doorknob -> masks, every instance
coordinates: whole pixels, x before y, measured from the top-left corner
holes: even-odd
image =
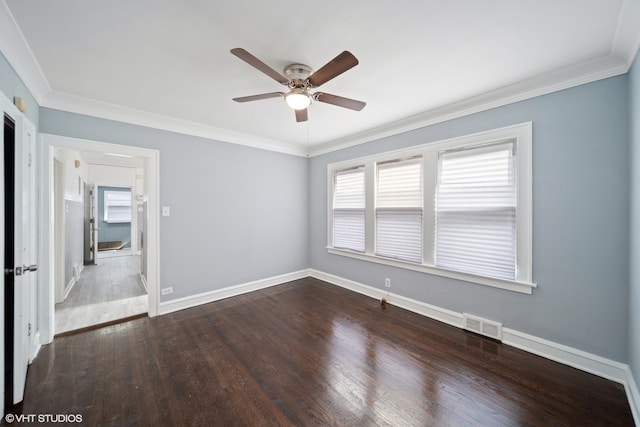
[[[29,271],[34,272],[32,271],[37,271],[38,266],[35,264],[31,264],[33,265],[25,265],[21,268],[22,267],[16,267],[15,270],[11,268],[5,268],[4,271],[5,275],[14,273],[15,271],[16,276],[19,276]]]

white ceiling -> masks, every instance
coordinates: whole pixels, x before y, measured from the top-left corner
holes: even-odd
[[[118,167],[137,168],[141,169],[145,166],[143,158],[118,153],[114,153],[91,151],[82,150],[81,154],[86,163],[91,165],[112,166]]]
[[[218,139],[299,154],[316,153],[354,144],[543,93],[626,72],[637,51],[640,37],[640,0],[464,0],[360,1],[326,0],[317,3],[288,0],[136,0],[88,1],[66,0],[3,0],[1,12],[12,16],[26,54],[13,42],[5,55],[24,78],[41,105]],[[228,52],[241,46],[280,72],[289,63],[304,63],[317,70],[343,50],[350,50],[361,64],[322,86],[322,91],[368,102],[361,113],[317,102],[309,107],[309,122],[297,123],[282,97],[241,104],[231,98],[283,90],[280,85]]]

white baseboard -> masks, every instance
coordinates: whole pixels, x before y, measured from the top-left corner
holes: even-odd
[[[584,371],[625,385],[627,376],[626,371],[628,365],[577,349],[560,344],[527,334],[508,328],[503,328],[503,343],[543,357]]]
[[[187,297],[177,299],[159,303],[159,315],[167,314],[173,312],[194,307],[200,305],[235,296],[265,288],[304,278],[309,276],[309,270],[302,270],[295,272],[281,275],[242,284],[232,286]]]
[[[144,288],[146,293],[148,294],[148,290],[146,276],[141,272],[140,271],[139,275]]]
[[[69,294],[76,282],[76,281],[75,277],[72,277],[65,289],[64,293],[63,302],[67,298]]]
[[[439,321],[454,326],[461,328],[463,324],[463,314],[459,313],[396,294],[389,292],[330,274],[313,269],[309,269],[309,276],[316,278],[371,297],[377,299],[386,298],[389,303],[416,313]]]
[[[635,423],[638,426],[640,426],[640,392],[637,386],[637,384],[634,378],[633,373],[628,365],[626,368],[626,374],[625,388]]]
[[[66,286],[64,292],[63,302],[65,301],[72,289],[79,279],[84,268],[84,264],[78,264],[73,267],[73,269],[74,273],[71,278],[69,282]]]
[[[624,385],[636,425],[640,425],[638,414],[640,407],[640,395],[632,374],[628,365],[580,350],[507,328],[503,328],[503,343],[560,363],[579,369]],[[463,314],[398,295],[354,281],[316,270],[310,268],[309,275],[316,278],[371,297],[377,299],[385,297],[388,303],[459,328],[463,327]]]

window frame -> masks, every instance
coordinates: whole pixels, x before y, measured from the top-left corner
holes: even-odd
[[[517,176],[516,170],[517,148],[513,139],[502,142],[492,143],[452,150],[440,151],[438,157],[436,196],[436,222],[435,255],[434,264],[438,267],[498,278],[502,275],[511,274],[515,277],[501,277],[508,280],[515,280],[516,270],[516,253],[517,233],[516,224],[517,202]],[[480,182],[472,181],[465,184],[450,182],[442,172],[446,170],[445,163],[459,161],[466,162],[466,173],[479,173],[477,162],[469,164],[470,159],[491,159],[495,162],[500,154],[505,155],[503,165],[505,174],[501,176],[504,181],[495,181],[496,175],[492,174],[493,182],[482,181],[480,194],[473,191]],[[450,220],[457,223],[453,229],[458,234],[462,229],[475,230],[479,220],[495,232],[493,243],[486,244],[481,240],[477,240],[473,231],[469,239],[455,237],[451,239],[447,232],[452,232]],[[467,257],[469,253],[460,249],[468,243],[476,247],[478,257],[469,263],[460,261],[460,256]],[[500,263],[491,264],[486,258],[498,253],[502,256],[508,256],[512,259],[504,267],[500,267]],[[487,200],[483,200],[486,191],[496,191],[499,187],[499,199],[493,199],[490,205],[486,204]],[[448,205],[448,196],[465,192],[468,198],[461,200],[454,198],[455,203]],[[462,169],[457,168],[456,179],[461,179]],[[513,221],[505,222],[505,215],[510,213]],[[485,270],[490,274],[473,273],[473,270]],[[471,201],[478,203],[472,207],[463,203]],[[458,268],[447,266],[447,262],[454,264],[458,264]],[[504,246],[509,247],[510,251],[500,252]],[[494,215],[498,216],[500,221],[493,223]],[[485,181],[487,177],[481,174],[480,179]],[[442,207],[440,203],[439,196],[442,196]],[[476,230],[484,233],[488,230]],[[440,239],[439,231],[443,233]]]
[[[537,285],[533,282],[532,269],[533,238],[532,231],[532,121],[519,124],[424,144],[417,146],[329,164],[327,166],[328,191],[327,252],[333,254],[400,268],[456,279],[464,281],[522,293],[530,294]],[[516,280],[498,279],[450,270],[435,266],[434,258],[435,226],[435,197],[438,161],[438,156],[440,152],[489,144],[503,141],[514,141],[517,150],[516,163],[517,195],[516,223],[517,231],[516,254]],[[423,166],[423,261],[419,264],[375,255],[375,213],[376,163],[405,158],[422,155]],[[332,223],[333,174],[338,171],[364,164],[365,172],[365,253],[332,247]]]

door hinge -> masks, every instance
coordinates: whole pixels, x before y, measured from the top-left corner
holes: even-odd
[[[28,323],[28,336],[31,336],[32,332],[32,327],[31,323]]]

